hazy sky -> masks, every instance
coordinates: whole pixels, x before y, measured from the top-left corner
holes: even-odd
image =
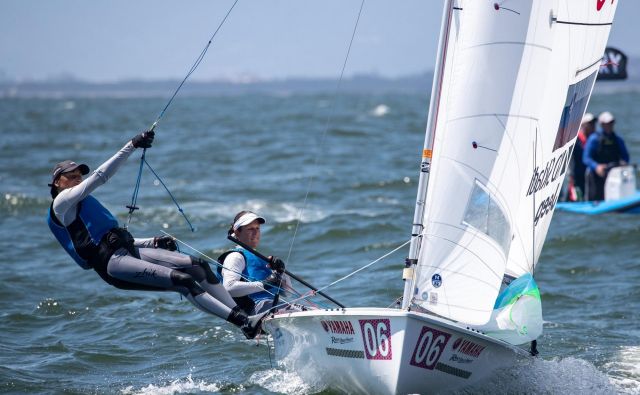
[[[67,75],[98,82],[135,78],[155,79],[164,78],[182,79],[232,4],[233,0],[200,0],[178,1],[154,0],[111,0],[102,2],[82,0],[0,0],[0,77],[38,79]],[[199,80],[230,78],[338,77],[341,69],[362,0],[240,0],[212,44],[203,62],[192,78]],[[427,71],[433,68],[443,2],[434,0],[366,0],[345,74],[374,73],[392,77]],[[616,0],[619,4],[609,43],[634,56],[640,55],[640,25],[640,0]]]

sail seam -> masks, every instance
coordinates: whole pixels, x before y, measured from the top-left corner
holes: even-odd
[[[463,249],[471,254],[479,260],[490,272],[494,274],[496,278],[502,278],[502,275],[493,270],[490,266],[481,259],[476,253],[465,246],[454,241],[434,234],[425,234],[425,236],[429,236],[435,238],[446,241],[450,243]],[[464,274],[457,272],[453,270],[443,268],[444,270],[448,270],[457,274],[464,275]],[[489,283],[474,277],[465,275],[466,277],[470,277],[482,282]],[[505,254],[502,251],[498,249],[495,249],[503,255]],[[419,266],[429,267],[430,265],[423,264]],[[478,233],[474,234],[473,233],[473,237],[478,237]],[[436,266],[430,266],[435,267]]]
[[[550,52],[553,51],[551,47],[541,45],[528,42],[512,41],[499,41],[495,42],[491,42],[470,46],[465,49],[468,49],[482,47],[496,45],[520,45],[529,47],[533,47],[546,50]]]
[[[513,114],[503,113],[477,113],[479,114],[474,114],[450,119],[448,122],[449,123],[460,120],[484,117],[498,117],[500,116],[510,118],[519,118],[532,120],[537,122],[539,119],[535,117],[526,115]]]

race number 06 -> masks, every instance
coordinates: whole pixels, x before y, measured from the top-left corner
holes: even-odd
[[[417,341],[410,363],[411,365],[431,370],[434,368],[442,353],[451,336],[450,334],[425,326],[423,326],[421,333]]]
[[[359,320],[362,335],[366,358],[376,360],[391,360],[392,358],[391,330],[390,321],[389,319],[377,319],[373,320]]]

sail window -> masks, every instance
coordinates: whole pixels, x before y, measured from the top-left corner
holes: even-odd
[[[464,216],[463,223],[476,229],[490,237],[500,245],[506,255],[508,255],[511,239],[511,235],[510,224],[499,204],[485,189],[477,180],[472,191]]]

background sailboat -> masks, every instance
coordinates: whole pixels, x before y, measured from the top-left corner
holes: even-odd
[[[610,213],[625,213],[636,214],[640,213],[640,191],[636,186],[636,174],[637,170],[635,166],[627,165],[612,168],[608,173],[605,183],[605,200],[601,201],[559,202],[557,206],[558,210],[566,211],[574,213],[592,215]]]
[[[580,120],[588,104],[617,4],[602,1],[513,1],[497,3],[486,1],[446,1],[443,14],[443,22],[423,154],[409,258],[403,276],[406,282],[402,310],[350,308],[275,315],[264,323],[274,338],[277,360],[309,380],[328,380],[336,388],[384,393],[420,393],[463,386],[486,377],[493,369],[514,363],[527,353],[513,346],[538,338],[542,328],[540,297],[533,276],[575,141]]]

